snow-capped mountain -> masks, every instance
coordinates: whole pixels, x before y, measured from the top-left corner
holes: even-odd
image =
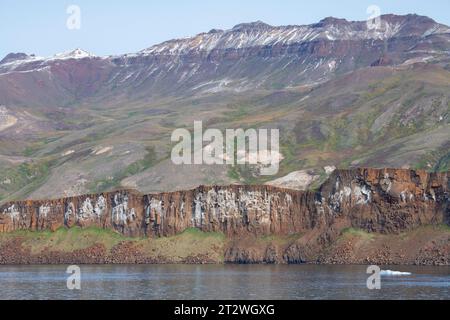
[[[79,49],[46,58],[20,53],[7,55],[0,63],[0,104],[26,104],[31,101],[40,104],[35,96],[45,88],[49,94],[43,103],[59,105],[97,96],[101,97],[127,94],[142,97],[173,95],[208,94],[222,92],[242,92],[247,90],[317,84],[330,79],[339,74],[370,66],[385,65],[400,65],[406,63],[425,61],[431,62],[447,57],[450,50],[450,28],[426,17],[414,15],[399,16],[393,15],[383,15],[378,29],[370,29],[365,21],[353,22],[342,19],[327,18],[315,24],[300,26],[271,26],[260,21],[240,24],[229,30],[214,30],[185,39],[170,40],[135,53],[117,56],[99,57]],[[17,90],[8,90],[11,86],[27,88],[27,94],[16,94]]]
[[[88,52],[78,48],[76,50],[70,51],[58,54],[51,58],[49,59],[58,60],[77,59],[91,58],[95,58],[96,56]]]
[[[172,40],[141,51],[140,54],[164,54],[177,55],[195,52],[211,52],[215,50],[238,49],[257,47],[282,45],[286,46],[320,40],[341,41],[388,40],[395,37],[410,36],[424,37],[432,35],[450,33],[450,27],[438,24],[430,18],[412,15],[404,17],[390,15],[381,16],[380,26],[376,28],[369,28],[367,22],[350,22],[344,19],[326,18],[316,24],[300,26],[286,26],[274,27],[259,21],[251,23],[239,24],[229,30],[214,30],[186,39]]]
[[[5,73],[17,71],[17,72],[24,71],[31,71],[39,65],[44,66],[51,62],[57,61],[70,60],[76,60],[90,58],[97,58],[96,56],[88,52],[78,48],[74,50],[56,54],[51,57],[41,57],[33,55],[28,55],[24,53],[12,53],[7,55],[4,59],[0,61],[0,74]]]

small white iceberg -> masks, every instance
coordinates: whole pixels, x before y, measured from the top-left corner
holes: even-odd
[[[381,272],[381,276],[408,276],[412,275],[412,273],[406,272],[395,271],[389,270],[382,270]]]

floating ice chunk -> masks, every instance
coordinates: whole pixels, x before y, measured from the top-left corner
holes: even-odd
[[[407,276],[412,275],[412,273],[406,272],[395,271],[389,270],[382,270],[381,272],[381,276]]]

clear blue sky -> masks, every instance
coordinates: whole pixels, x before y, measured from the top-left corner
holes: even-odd
[[[46,56],[80,47],[95,54],[104,55],[135,52],[155,44],[169,39],[189,36],[215,28],[227,29],[239,23],[260,20],[273,25],[306,24],[316,22],[327,16],[331,16],[353,20],[364,20],[369,16],[366,12],[368,6],[374,4],[380,6],[382,14],[389,13],[403,14],[414,13],[429,16],[439,22],[450,25],[450,0],[328,0],[284,0],[165,0],[161,1],[127,0],[96,0],[42,0],[38,1],[20,0],[0,0],[0,58],[10,52],[23,52]],[[66,20],[70,16],[66,13],[67,7],[72,4],[78,5],[81,10],[81,30],[71,31],[66,27]]]

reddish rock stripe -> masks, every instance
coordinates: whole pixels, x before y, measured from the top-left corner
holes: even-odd
[[[150,237],[171,236],[193,227],[206,231],[222,232],[230,238],[237,236],[254,235],[288,235],[317,230],[319,241],[330,242],[338,236],[343,227],[359,228],[369,232],[388,233],[398,233],[424,225],[450,223],[449,189],[448,173],[429,173],[422,171],[391,169],[352,169],[335,171],[317,192],[310,191],[304,192],[277,188],[269,186],[248,186],[200,187],[193,190],[147,195],[143,195],[133,190],[126,190],[54,200],[24,201],[6,203],[0,207],[0,232],[10,232],[20,230],[55,230],[61,227],[90,226],[112,229],[126,236],[135,237]]]

